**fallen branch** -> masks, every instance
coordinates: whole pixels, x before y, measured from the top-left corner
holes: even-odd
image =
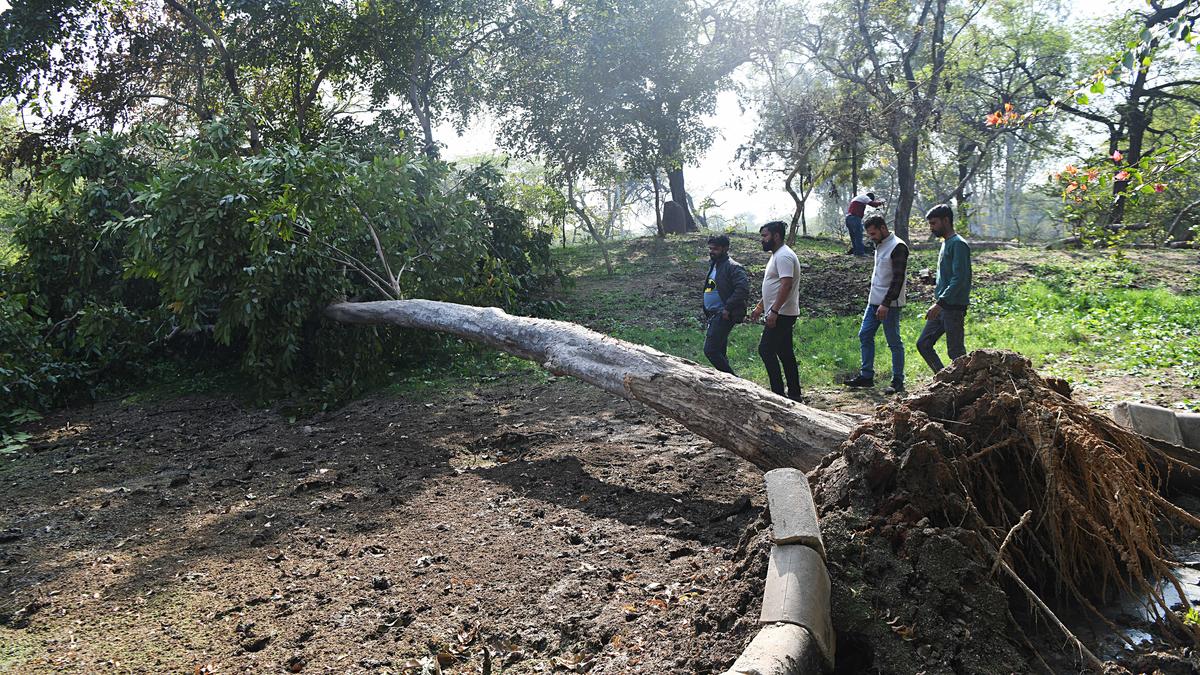
[[[747,381],[641,345],[625,342],[568,322],[512,316],[496,308],[484,308],[424,300],[335,303],[324,310],[327,318],[350,324],[385,324],[450,333],[539,364],[554,374],[572,376],[623,398],[639,401],[678,421],[693,432],[720,445],[764,470],[789,466],[808,471],[846,440],[854,424],[847,416],[811,408],[776,395]]]

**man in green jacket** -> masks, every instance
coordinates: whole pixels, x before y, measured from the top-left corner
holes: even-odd
[[[948,356],[953,360],[966,353],[964,342],[964,324],[971,286],[971,270],[970,249],[966,241],[954,231],[952,208],[945,204],[938,204],[925,215],[934,235],[943,239],[939,254],[935,293],[935,302],[926,313],[926,322],[917,343],[918,351],[935,373],[944,367],[934,347],[942,335],[946,335]]]

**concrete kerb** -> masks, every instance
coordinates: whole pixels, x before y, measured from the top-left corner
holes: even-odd
[[[1139,434],[1181,446],[1185,445],[1178,418],[1173,410],[1151,405],[1128,402],[1121,402],[1114,405],[1111,410],[1111,416],[1119,424]]]
[[[764,626],[725,675],[814,675],[832,670],[835,654],[835,635],[832,628],[830,604],[831,581],[824,560],[824,548],[808,481],[803,472],[795,469],[776,469],[765,474],[769,508],[771,512],[773,546],[769,563],[760,620]]]

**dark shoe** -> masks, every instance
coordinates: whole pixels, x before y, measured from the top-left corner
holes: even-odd
[[[860,374],[852,379],[846,380],[844,383],[845,386],[853,388],[862,388],[873,387],[874,383],[872,378],[865,377]]]
[[[800,394],[790,395],[787,397],[788,399],[799,403],[806,404],[810,402],[809,398]]]
[[[884,395],[902,394],[906,392],[903,383],[893,383],[883,390]]]

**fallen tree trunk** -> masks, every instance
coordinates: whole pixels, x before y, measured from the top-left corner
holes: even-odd
[[[325,309],[326,317],[340,322],[358,324],[388,324],[450,333],[537,363],[556,375],[569,375],[624,398],[639,401],[676,420],[695,433],[730,450],[765,471],[788,466],[807,471],[846,440],[854,425],[849,417],[805,406],[774,394],[750,382],[641,345],[625,342],[568,322],[512,316],[496,308],[484,308],[424,300],[337,303]]]

